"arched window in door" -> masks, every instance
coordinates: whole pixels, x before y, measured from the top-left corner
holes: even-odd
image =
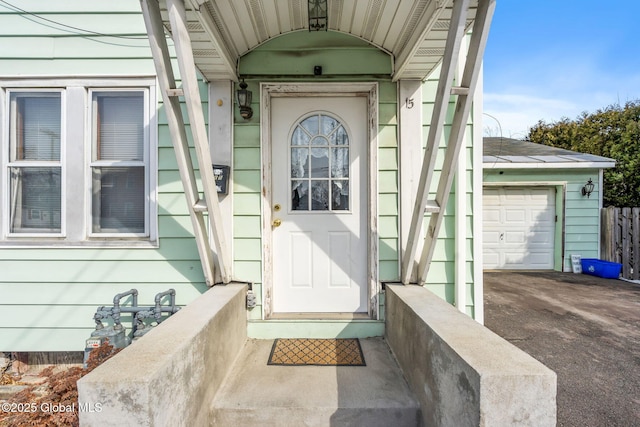
[[[349,136],[343,124],[336,118],[326,113],[314,113],[299,121],[294,127],[290,140],[290,165],[291,211],[349,211],[349,188],[350,184],[349,175],[350,164],[349,157]]]

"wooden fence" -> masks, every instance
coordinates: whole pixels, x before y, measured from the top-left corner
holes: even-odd
[[[636,280],[640,279],[640,207],[626,208],[609,207],[601,210],[601,259],[622,264],[622,277],[628,279]]]

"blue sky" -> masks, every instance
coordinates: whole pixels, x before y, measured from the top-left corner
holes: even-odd
[[[550,123],[566,117],[573,120],[584,111],[593,112],[611,105],[640,99],[640,0],[498,0],[484,57],[484,111],[499,120],[502,130],[502,136],[523,139],[528,133],[528,129],[540,120]],[[484,136],[499,136],[499,126],[495,119],[484,115]]]

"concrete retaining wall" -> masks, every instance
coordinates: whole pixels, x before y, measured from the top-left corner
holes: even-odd
[[[223,381],[247,339],[246,302],[246,286],[234,284],[225,286],[215,286],[133,344],[83,378],[78,382],[80,417],[80,425],[85,426],[200,426],[208,424],[208,411],[213,397]],[[91,408],[95,412],[89,412],[84,408]]]
[[[421,406],[425,426],[556,426],[556,374],[536,360],[459,311],[423,287],[411,286],[386,285],[386,338]]]

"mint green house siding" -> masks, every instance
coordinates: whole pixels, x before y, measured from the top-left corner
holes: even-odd
[[[207,289],[180,174],[138,0],[91,2],[75,0],[58,3],[16,2],[30,13],[0,7],[0,130],[3,142],[0,160],[4,176],[0,180],[2,200],[0,251],[0,351],[81,351],[94,326],[93,316],[98,306],[111,305],[114,295],[136,287],[141,305],[152,305],[155,294],[173,287],[179,305],[187,305]],[[298,31],[276,37],[239,57],[238,70],[253,93],[253,118],[244,120],[233,101],[223,106],[233,110],[230,138],[231,177],[229,194],[223,198],[229,210],[233,280],[251,282],[259,305],[247,311],[253,336],[261,336],[261,325],[270,322],[271,332],[302,333],[315,326],[324,335],[381,335],[384,331],[384,294],[377,295],[378,319],[333,322],[295,321],[281,322],[264,320],[264,254],[263,217],[264,197],[260,84],[287,83],[371,83],[376,87],[377,135],[374,196],[377,251],[376,270],[378,282],[399,282],[401,269],[402,197],[414,197],[401,173],[400,82],[392,81],[392,55],[360,39],[343,33]],[[148,155],[144,160],[148,187],[145,193],[147,233],[143,236],[93,236],[90,231],[92,182],[94,142],[91,135],[93,91],[143,91],[148,102],[146,128]],[[61,92],[65,130],[60,163],[63,173],[74,166],[79,175],[63,179],[63,229],[58,237],[24,237],[10,233],[10,201],[8,141],[11,92]],[[466,127],[463,168],[457,174],[425,286],[472,317],[481,320],[481,276],[476,262],[479,228],[474,214],[478,206],[480,158],[476,147],[480,107],[475,107]],[[438,67],[420,86],[421,118],[417,124],[421,144],[426,142],[439,74]],[[576,246],[567,245],[566,252],[580,249],[580,226],[591,220],[580,216],[580,204],[573,205],[566,199],[567,234],[574,233]],[[212,83],[199,81],[204,119],[214,121],[217,98],[208,99]],[[444,126],[432,191],[436,187],[451,126]],[[446,124],[451,123],[454,103],[451,99]],[[311,71],[320,64],[323,74],[314,77]]]
[[[399,276],[399,189],[400,183],[398,170],[399,164],[398,160],[397,115],[397,84],[381,81],[380,86],[380,106],[378,152],[378,195],[379,217],[379,264],[381,281],[397,281]]]
[[[151,144],[155,151],[149,157],[150,178],[154,186],[149,189],[152,237],[131,243],[114,241],[100,242],[59,242],[13,239],[0,241],[0,313],[0,349],[7,351],[81,351],[94,325],[93,316],[98,306],[111,305],[114,295],[135,288],[139,290],[139,304],[152,305],[155,294],[171,288],[175,289],[178,304],[187,304],[206,290],[201,266],[161,102],[157,101],[150,108]],[[67,105],[72,109],[71,88],[76,85],[112,88],[126,79],[129,85],[146,87],[152,100],[160,100],[156,93],[155,72],[139,2],[119,0],[111,2],[90,2],[80,1],[15,3],[63,27],[36,17],[0,8],[0,90],[5,93],[19,83],[21,90],[49,88],[64,91]],[[7,134],[7,102],[3,96],[1,125],[3,141]],[[84,122],[85,116],[66,116],[69,127]],[[206,87],[203,83],[201,93],[204,99],[203,110],[207,110]],[[3,179],[2,202],[7,203],[6,183]],[[84,29],[103,34],[90,36]],[[68,187],[64,191],[71,194],[75,187]]]
[[[481,184],[473,172],[480,160],[478,154],[474,149],[474,139],[478,138],[479,127],[474,124],[479,110],[473,108],[466,126],[464,144],[461,149],[464,160],[462,169],[458,169],[436,245],[434,255],[425,286],[434,293],[452,304],[456,304],[456,284],[465,288],[464,311],[470,316],[476,318],[474,299],[478,297],[476,286],[481,286],[482,277],[476,277],[474,238],[480,232],[474,223],[474,208],[478,201],[473,198],[474,191]],[[422,85],[423,107],[423,140],[426,144],[438,83],[439,67]],[[450,133],[456,100],[452,97],[449,102],[445,124],[438,152],[431,193],[433,199],[436,193],[438,179],[442,171],[442,164]],[[456,234],[457,229],[464,235],[457,237],[464,240],[464,268],[456,268]],[[456,227],[456,216],[459,212],[465,217],[462,229]],[[455,192],[461,188],[463,192],[457,197]],[[465,185],[456,185],[458,180],[463,180]],[[457,208],[456,203],[463,203],[462,209]]]
[[[252,107],[254,112],[253,118],[249,121],[245,121],[240,117],[238,109],[234,109],[233,170],[233,228],[234,232],[233,247],[233,266],[235,276],[253,283],[253,289],[258,302],[263,300],[262,286],[262,241],[261,237],[262,229],[261,214],[262,198],[260,133],[259,116],[260,112],[258,100],[254,98]],[[248,312],[249,319],[262,319],[262,306],[261,304]],[[258,83],[248,81],[249,89],[255,93],[259,93]]]
[[[5,5],[0,9],[1,36],[2,42],[0,60],[0,69],[5,76],[69,76],[70,71],[74,76],[149,75],[155,74],[140,8],[139,2],[128,0],[118,0],[107,2],[88,2],[76,0],[61,2],[28,2],[20,1],[12,3],[24,11]]]

